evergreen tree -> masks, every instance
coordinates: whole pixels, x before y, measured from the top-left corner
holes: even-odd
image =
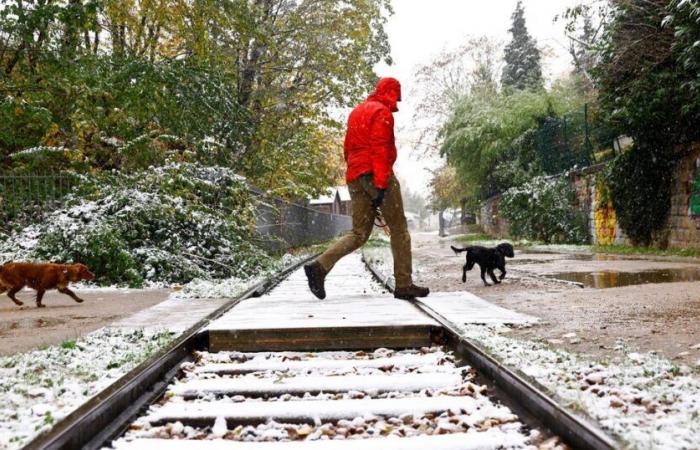
[[[509,31],[512,35],[512,39],[505,49],[505,65],[501,80],[504,87],[520,90],[529,88],[536,89],[543,87],[541,63],[541,55],[534,39],[529,34],[526,26],[523,6],[519,0],[512,16],[512,26]]]

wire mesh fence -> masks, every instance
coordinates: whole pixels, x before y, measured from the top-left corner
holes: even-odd
[[[42,212],[60,206],[61,200],[71,189],[75,183],[75,178],[69,174],[14,174],[10,175],[0,175],[0,228],[5,228],[9,222],[17,221],[20,223],[32,220],[41,216]]]
[[[299,204],[290,202],[277,198],[267,198],[259,191],[251,188],[251,192],[256,198],[256,212],[257,227],[260,237],[262,246],[267,250],[275,252],[283,251],[288,248],[306,246],[327,241],[351,229],[352,225],[352,220],[350,216],[327,213],[315,210]]]
[[[258,245],[271,252],[281,252],[290,248],[306,246],[327,241],[351,229],[352,221],[350,216],[326,213],[309,208],[303,205],[276,198],[267,197],[259,189],[251,188],[250,191],[256,212],[256,224],[259,236]],[[21,225],[40,220],[45,212],[61,208],[65,203],[65,197],[76,183],[76,178],[68,174],[24,174],[20,175],[0,175],[0,230],[9,231],[9,224]],[[216,204],[223,204],[220,199]]]
[[[542,120],[535,136],[535,149],[545,174],[558,174],[576,166],[580,168],[604,161],[615,156],[613,141],[615,137],[614,133],[590,111],[587,104],[581,109],[560,117],[548,117]]]

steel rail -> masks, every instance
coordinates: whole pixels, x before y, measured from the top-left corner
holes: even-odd
[[[180,364],[190,359],[194,350],[205,348],[208,338],[205,328],[210,322],[220,317],[246,299],[263,295],[274,287],[291,273],[316,256],[316,254],[293,264],[250,288],[240,295],[211,313],[184,332],[176,340],[135,368],[57,423],[51,430],[38,436],[26,445],[23,449],[49,449],[53,450],[98,449],[102,448],[125,431],[128,424],[163,394],[170,382],[178,375]]]
[[[449,346],[453,347],[458,355],[463,356],[471,366],[494,383],[497,388],[508,396],[512,402],[523,408],[548,428],[576,449],[593,450],[609,450],[621,448],[621,444],[614,438],[605,433],[598,424],[591,419],[576,415],[562,406],[537,383],[501,363],[478,344],[463,335],[455,324],[418,299],[411,303],[441,325],[446,333],[445,338]],[[392,293],[394,288],[388,276],[384,276],[376,268],[363,257],[365,264],[374,277]]]

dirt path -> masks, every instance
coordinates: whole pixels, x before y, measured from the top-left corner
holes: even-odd
[[[43,346],[59,344],[67,340],[73,340],[82,335],[107,325],[119,319],[164,301],[169,296],[170,290],[117,290],[102,289],[78,291],[78,295],[86,300],[81,305],[66,296],[53,292],[47,293],[43,302],[47,308],[36,308],[33,299],[33,291],[22,291],[17,295],[26,305],[17,308],[5,295],[0,296],[0,356],[27,351]]]
[[[653,283],[601,289],[580,287],[544,278],[559,273],[598,274],[624,281],[641,271],[656,271],[653,273],[680,273],[700,271],[700,267],[696,262],[658,261],[651,259],[630,259],[603,257],[595,258],[573,255],[516,252],[516,258],[508,261],[508,275],[503,284],[492,287],[484,287],[480,279],[478,268],[468,273],[466,285],[461,283],[461,267],[464,263],[464,254],[457,258],[448,247],[453,241],[449,238],[441,239],[433,234],[415,234],[413,238],[414,260],[418,269],[416,279],[437,291],[456,291],[465,289],[498,305],[542,318],[544,322],[531,328],[513,330],[514,334],[525,338],[549,341],[552,346],[593,355],[598,359],[613,358],[617,353],[616,348],[621,338],[628,347],[645,352],[655,351],[664,356],[680,363],[695,365],[700,358],[700,281]],[[599,272],[612,270],[620,272],[614,277]]]

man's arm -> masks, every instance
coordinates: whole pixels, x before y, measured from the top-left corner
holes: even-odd
[[[391,150],[395,144],[394,141],[394,121],[392,113],[387,109],[382,109],[377,114],[372,123],[370,135],[371,159],[374,185],[379,189],[386,189],[388,186],[388,180],[392,172]]]

